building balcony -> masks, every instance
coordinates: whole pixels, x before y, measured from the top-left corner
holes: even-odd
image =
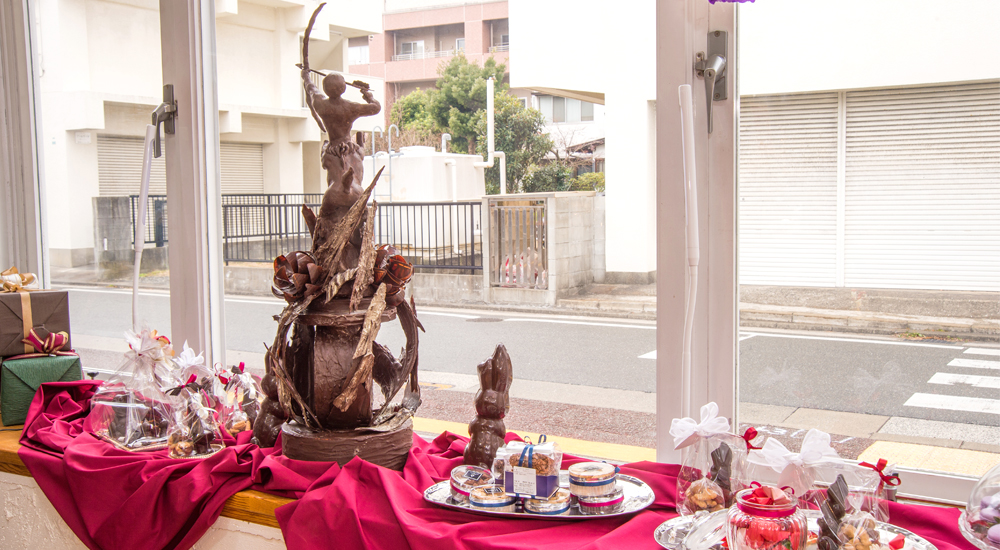
[[[391,57],[391,61],[405,61],[423,59],[433,58],[450,57],[465,52],[461,49],[452,49],[448,50],[428,51],[414,53],[397,54]]]

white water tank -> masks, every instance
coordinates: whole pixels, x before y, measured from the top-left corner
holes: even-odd
[[[482,161],[481,156],[452,153],[442,153],[429,146],[402,147],[392,157],[390,171],[388,155],[384,152],[377,153],[374,159],[370,155],[364,158],[365,179],[369,180],[385,165],[384,170],[374,192],[376,200],[383,202],[440,202],[458,200],[481,200],[485,193],[484,171],[474,167],[473,163]],[[445,163],[454,160],[454,169]]]

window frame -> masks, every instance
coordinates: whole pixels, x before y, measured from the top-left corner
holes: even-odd
[[[168,171],[168,194],[172,185],[177,210],[192,213],[192,232],[176,235],[171,231],[171,264],[190,274],[171,278],[172,337],[205,350],[209,364],[225,361],[221,247],[221,219],[214,4],[211,0],[159,1],[164,80],[174,84],[179,105],[192,105],[190,112],[180,111],[176,134],[164,138],[176,166]],[[704,113],[703,81],[695,77],[690,65],[696,51],[703,51],[707,26],[729,31],[734,61],[739,9],[731,4],[691,1],[657,4],[657,161],[657,363],[657,457],[659,461],[678,462],[668,434],[670,419],[691,414],[680,410],[679,366],[685,281],[684,196],[676,89],[679,84],[691,84],[695,91],[696,112]],[[699,117],[697,122],[702,255],[693,361],[692,405],[716,400],[723,415],[738,421],[738,383],[736,273],[736,140],[738,91],[733,83],[731,100],[714,104],[715,130],[710,140]],[[45,259],[44,180],[37,131],[41,127],[38,106],[37,38],[30,33],[32,3],[28,0],[1,0],[0,11],[5,79],[0,79],[0,104],[15,106],[7,112],[9,125],[0,126],[0,145],[6,152],[27,136],[30,147],[8,156],[10,168],[23,176],[12,181],[25,198],[3,207],[1,214],[26,230],[23,249],[0,251],[27,270],[37,270],[47,285],[48,270]],[[906,482],[900,495],[956,504],[964,503],[976,478],[901,468]],[[736,83],[737,62],[730,64],[730,82]],[[11,223],[0,230],[10,240]]]

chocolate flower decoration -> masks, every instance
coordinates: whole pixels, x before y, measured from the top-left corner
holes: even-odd
[[[374,267],[374,285],[386,283],[386,290],[387,304],[392,305],[397,304],[402,300],[402,296],[390,299],[400,293],[412,276],[413,269],[411,264],[391,245],[381,245],[377,252]]]
[[[322,284],[327,272],[324,268],[318,265],[310,254],[301,251],[297,251],[286,255],[278,256],[273,263],[275,272],[272,283],[272,292],[276,297],[283,298],[289,302],[294,302],[319,293],[322,289]]]

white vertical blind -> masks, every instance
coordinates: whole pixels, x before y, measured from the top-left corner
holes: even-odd
[[[845,284],[857,287],[1000,291],[1000,81],[981,83],[885,90],[849,91],[846,95],[846,211]]]
[[[837,180],[838,92],[772,96],[744,97],[740,98],[739,151],[738,167],[739,173],[739,271],[741,284],[812,286],[834,286],[836,282],[836,220]]]
[[[100,196],[118,196],[138,194],[142,162],[143,141],[141,138],[118,136],[106,136],[100,135],[97,142],[98,150],[99,192]],[[256,193],[263,193],[263,150],[261,144],[231,143],[220,143],[221,185],[223,194]],[[166,195],[164,156],[153,160],[150,182],[150,195]]]

